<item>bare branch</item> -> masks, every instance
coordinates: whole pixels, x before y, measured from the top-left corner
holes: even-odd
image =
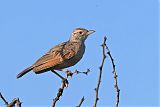
[[[83,96],[78,106],[75,107],[81,107],[82,104],[85,99],[84,100],[84,96]]]
[[[8,104],[7,107],[11,107],[15,106],[15,105],[17,101],[17,99],[15,98],[11,101],[12,102]]]
[[[94,107],[97,107],[97,103],[99,99],[98,97],[100,84],[101,82],[102,71],[104,63],[106,57],[105,52],[106,38],[107,37],[104,37],[104,41],[102,45],[101,45],[103,50],[101,51],[103,51],[102,56],[102,60],[101,64],[99,68],[99,73],[97,87],[95,88],[96,94],[94,103]]]
[[[118,82],[117,78],[118,76],[116,72],[114,60],[109,49],[107,45],[105,45],[107,52],[107,53],[111,60],[113,69],[113,72],[112,72],[114,76],[114,86],[116,90],[116,102],[115,107],[118,107],[119,102],[120,90],[118,86]]]
[[[63,92],[65,87],[69,87],[68,86],[69,83],[67,79],[69,75],[70,76],[72,77],[73,74],[81,74],[79,73],[86,74],[87,75],[90,71],[88,68],[86,72],[81,72],[76,70],[76,71],[72,73],[71,71],[67,70],[64,71],[65,70],[60,70],[65,72],[67,73],[67,74],[66,78],[65,78],[53,70],[50,71],[52,72],[58,76],[58,77],[62,79],[62,83],[61,86],[58,91],[57,95],[53,101],[52,106],[53,107],[55,107],[57,101],[59,100],[60,96],[62,96]],[[82,103],[83,101],[85,99],[82,99]]]
[[[69,70],[62,69],[58,71],[62,71],[66,73],[66,78],[68,78],[70,76],[72,79],[73,74],[83,74],[88,75],[89,72],[91,72],[90,69],[87,69],[87,71],[83,71],[83,72],[76,70],[73,72],[72,72]]]
[[[14,107],[17,102],[17,107],[21,107],[21,103],[19,99],[20,98],[14,98],[11,103],[8,103],[4,97],[3,97],[1,93],[0,92],[0,97],[5,103],[6,107]]]
[[[8,103],[1,93],[0,94],[0,98],[4,101],[5,105],[8,105]]]
[[[52,106],[53,107],[55,107],[57,101],[59,100],[60,96],[62,96],[65,86],[66,88],[66,83],[68,83],[68,80],[67,79],[63,79],[62,82],[61,86],[58,91],[57,95],[53,101]]]
[[[74,70],[76,71],[72,73],[74,74],[83,74],[88,75],[89,72],[91,72],[90,69],[87,69],[87,71],[83,71],[83,72],[76,70]]]
[[[16,103],[17,103],[17,107],[21,107],[21,103],[19,99],[18,97]]]

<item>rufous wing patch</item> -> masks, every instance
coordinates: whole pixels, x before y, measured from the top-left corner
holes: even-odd
[[[48,68],[53,67],[58,64],[62,63],[63,59],[62,61],[62,56],[60,54],[56,53],[57,54],[54,53],[53,55],[53,53],[48,56],[49,57],[44,56],[37,61],[34,65],[34,67],[33,71],[36,72],[47,69]]]
[[[45,63],[38,66],[34,67],[33,71],[36,72],[47,69],[48,68],[53,67],[61,62],[60,59],[54,59],[50,60]]]

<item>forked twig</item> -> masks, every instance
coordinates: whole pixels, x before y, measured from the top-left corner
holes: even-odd
[[[0,92],[0,97],[4,102],[6,106],[7,107],[14,107],[16,103],[17,105],[17,107],[21,107],[21,103],[19,99],[20,98],[15,98],[10,102],[12,103],[8,103],[4,97],[3,97],[1,93]]]
[[[76,70],[76,71],[72,73],[73,72],[68,71],[67,78],[65,78],[53,70],[50,71],[52,72],[58,76],[58,77],[62,79],[62,83],[61,86],[58,91],[57,95],[54,99],[52,105],[52,107],[55,107],[57,101],[59,100],[60,96],[62,96],[63,92],[65,87],[69,87],[68,86],[69,83],[67,79],[69,75],[70,76],[72,77],[73,74],[81,74],[79,73],[86,74],[87,75],[90,71],[88,68],[86,72],[81,72]],[[83,102],[84,100],[85,99],[80,100]]]
[[[104,41],[102,45],[101,45],[103,50],[101,51],[103,51],[102,54],[102,60],[101,64],[99,68],[99,73],[97,87],[95,89],[96,92],[94,104],[94,105],[92,106],[97,107],[97,103],[99,99],[98,97],[99,93],[99,89],[101,81],[102,71],[104,63],[106,57],[105,52],[106,38],[107,37],[104,37]]]
[[[115,107],[118,107],[119,102],[120,90],[118,86],[118,82],[117,78],[118,76],[116,72],[114,60],[108,47],[107,44],[105,45],[107,52],[107,53],[111,60],[113,69],[113,72],[112,72],[114,76],[114,86],[116,90],[116,102]]]
[[[8,104],[7,107],[11,107],[15,106],[15,105],[17,101],[17,99],[15,98],[11,101],[12,102]]]

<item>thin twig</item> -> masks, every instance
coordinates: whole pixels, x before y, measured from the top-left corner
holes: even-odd
[[[88,75],[89,72],[91,72],[90,69],[87,69],[87,71],[83,71],[83,72],[76,70],[74,70],[76,71],[72,73],[74,74],[83,74]]]
[[[103,50],[102,56],[102,60],[101,64],[99,68],[99,74],[98,79],[97,88],[95,88],[96,94],[95,96],[94,107],[97,107],[97,103],[99,99],[98,97],[100,84],[101,81],[102,71],[104,63],[106,57],[105,52],[106,38],[105,36],[103,44],[101,45]]]
[[[5,105],[8,105],[8,103],[1,93],[0,94],[0,98],[4,101]]]
[[[68,80],[67,79],[63,79],[62,82],[61,86],[58,91],[57,95],[53,101],[52,106],[53,107],[55,107],[57,101],[59,100],[60,96],[62,96],[64,89],[66,86],[66,80],[68,83]]]
[[[107,52],[107,53],[111,60],[113,69],[113,72],[112,72],[114,76],[114,86],[116,90],[116,102],[115,107],[118,107],[119,102],[120,90],[118,86],[118,82],[117,78],[118,76],[116,72],[114,60],[109,49],[107,45],[105,45]]]
[[[4,97],[3,97],[1,93],[0,92],[0,97],[5,103],[6,107],[14,107],[17,102],[17,107],[21,107],[21,103],[19,99],[20,98],[15,98],[10,102],[12,103],[8,103]]]
[[[85,99],[84,100],[84,96],[83,96],[78,106],[75,107],[81,107],[82,104]]]
[[[69,71],[71,70],[67,70],[61,69],[63,70],[59,70],[65,72],[66,74],[66,78],[68,78],[70,76],[72,79],[73,74],[83,74],[88,75],[89,72],[91,72],[90,69],[87,69],[87,71],[83,71],[83,72],[76,70],[73,72]]]

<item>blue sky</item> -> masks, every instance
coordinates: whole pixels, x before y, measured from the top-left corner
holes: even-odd
[[[36,107],[43,106],[48,107],[52,105],[52,100],[55,96],[60,85],[60,79],[50,72],[39,75],[37,75],[32,72],[17,80],[16,75],[21,71],[32,64],[47,51],[53,46],[64,41],[68,40],[73,29],[77,27],[82,27],[95,30],[97,31],[86,40],[86,51],[82,60],[73,67],[67,69],[74,71],[76,69],[84,71],[88,68],[90,68],[92,72],[88,76],[80,75],[75,75],[69,82],[69,87],[65,90],[63,95],[57,105],[59,107],[68,105],[68,106],[72,107],[78,104],[83,95],[85,98],[83,105],[88,106],[92,106],[94,102],[94,98],[95,94],[94,89],[96,87],[98,75],[98,68],[101,62],[101,56],[102,50],[100,46],[103,41],[103,37],[107,36],[108,40],[107,43],[115,60],[118,76],[119,88],[121,89],[120,98],[120,107],[158,107],[159,86],[158,51],[158,1],[154,0],[80,0],[82,1],[74,0],[63,1],[61,0],[13,0],[0,0],[0,50],[1,48],[0,57],[1,61],[0,63],[1,67],[0,74],[0,90],[9,102],[15,97],[19,97],[22,102],[24,107],[31,106]],[[98,103],[99,106],[109,106],[113,107],[115,102],[115,92],[113,84],[113,75],[110,61],[107,57],[105,64],[100,89],[100,99]],[[0,99],[0,106],[4,107],[4,102]]]

